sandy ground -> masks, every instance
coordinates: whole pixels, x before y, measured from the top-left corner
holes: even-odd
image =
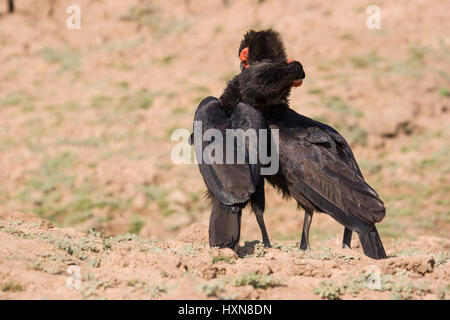
[[[338,1],[250,1],[105,1],[77,0],[82,12],[81,30],[66,29],[66,8],[72,1],[46,1],[16,0],[17,12],[11,16],[5,13],[6,1],[0,1],[0,216],[0,298],[204,298],[208,293],[219,298],[448,298],[448,245],[450,230],[450,43],[449,1],[438,1],[431,6],[428,1],[377,1],[381,9],[381,30],[366,29],[367,7],[372,2]],[[283,35],[289,56],[303,62],[307,76],[302,87],[293,91],[290,105],[298,112],[335,126],[350,143],[367,181],[375,188],[387,205],[387,216],[378,227],[391,259],[377,263],[362,256],[359,247],[349,252],[338,249],[343,228],[326,215],[314,215],[311,233],[312,252],[302,255],[296,251],[303,215],[292,201],[285,201],[268,186],[265,218],[271,240],[278,247],[247,258],[236,258],[229,252],[210,250],[204,242],[210,207],[203,197],[205,186],[195,165],[176,165],[169,159],[174,146],[170,133],[179,128],[191,129],[193,115],[200,100],[209,95],[219,96],[227,81],[239,71],[237,51],[243,33],[248,29],[273,27]],[[261,235],[253,215],[246,211],[243,218],[241,257],[249,254]],[[368,290],[361,276],[371,264],[379,265],[384,283],[379,291]],[[81,266],[82,290],[66,289],[68,265]],[[101,234],[88,235],[91,227]],[[34,212],[30,216],[12,212]],[[408,288],[408,282],[420,286]]]
[[[448,284],[450,280],[449,259],[447,253],[450,247],[450,241],[440,238],[422,237],[417,241],[409,243],[390,243],[386,248],[390,255],[389,259],[377,261],[364,257],[357,243],[354,249],[339,249],[338,241],[321,242],[321,246],[306,252],[298,251],[297,244],[288,242],[278,243],[272,249],[265,249],[259,241],[248,242],[240,247],[237,254],[230,249],[210,249],[207,243],[207,226],[193,223],[173,240],[163,241],[144,239],[131,234],[107,238],[93,231],[89,235],[70,229],[54,228],[48,221],[40,219],[32,214],[14,213],[0,220],[0,282],[2,286],[0,298],[17,299],[232,299],[419,299],[449,299]]]

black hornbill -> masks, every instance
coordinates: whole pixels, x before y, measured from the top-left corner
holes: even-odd
[[[375,225],[385,217],[385,207],[378,195],[365,181],[349,145],[337,131],[327,125],[298,114],[289,108],[288,99],[292,87],[300,86],[305,75],[302,65],[297,61],[287,60],[284,46],[278,33],[270,29],[257,32],[251,30],[245,34],[239,49],[239,55],[241,62],[241,72],[230,81],[219,99],[209,97],[200,103],[195,116],[195,121],[203,121],[203,131],[212,128],[224,131],[228,128],[253,129],[277,129],[279,134],[279,145],[278,149],[279,169],[276,174],[262,176],[259,171],[262,167],[261,163],[253,164],[200,164],[200,170],[213,203],[209,230],[211,246],[228,247],[235,248],[239,240],[242,208],[250,201],[261,229],[264,244],[270,246],[269,240],[263,218],[264,204],[264,179],[281,191],[285,196],[293,197],[305,211],[305,215],[300,249],[305,250],[309,248],[309,231],[314,211],[326,213],[344,226],[343,247],[350,247],[351,243],[352,231],[357,231],[364,253],[375,260],[387,257]],[[201,142],[196,151],[198,156],[211,142]]]

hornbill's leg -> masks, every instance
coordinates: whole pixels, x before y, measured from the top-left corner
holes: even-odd
[[[264,183],[264,179],[262,177],[256,188],[256,191],[252,198],[251,202],[252,210],[254,211],[256,218],[258,224],[262,234],[262,240],[265,247],[271,248],[271,244],[269,238],[266,228],[263,216],[265,205]]]
[[[310,227],[312,220],[313,215],[313,211],[309,209],[305,209],[305,214],[303,227],[302,234],[301,242],[300,246],[300,250],[306,250],[310,248],[309,241],[309,233]]]
[[[351,249],[351,248],[352,230],[349,229],[345,227],[343,238],[342,247],[345,248]]]
[[[8,11],[9,13],[13,13],[14,11],[14,4],[13,0],[8,0]]]

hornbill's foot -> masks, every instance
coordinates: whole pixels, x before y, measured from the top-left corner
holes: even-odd
[[[263,244],[265,248],[272,248],[271,244],[269,240],[265,241],[263,241]]]
[[[310,249],[310,245],[309,244],[301,243],[300,248],[299,246],[299,250],[304,251],[306,251]]]

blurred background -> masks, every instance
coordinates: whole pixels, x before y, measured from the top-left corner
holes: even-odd
[[[307,75],[302,87],[292,91],[291,106],[297,112],[332,125],[349,141],[366,178],[387,204],[387,216],[379,228],[383,240],[414,239],[421,234],[449,238],[450,228],[450,44],[450,1],[376,1],[381,10],[381,30],[368,30],[366,9],[373,1],[261,0],[168,1],[58,0],[15,0],[15,13],[7,14],[7,0],[0,0],[0,210],[34,212],[60,226],[86,231],[93,226],[110,236],[130,232],[146,237],[171,238],[193,222],[208,223],[210,206],[203,196],[206,189],[196,165],[175,165],[169,160],[174,143],[169,138],[176,128],[191,129],[195,110],[199,102],[208,95],[219,96],[226,84],[239,70],[238,47],[243,34],[249,29],[273,28],[282,34],[289,57],[302,61]],[[285,201],[271,187],[267,187],[266,222],[272,240],[299,240],[303,216],[293,201]],[[341,238],[342,228],[327,215],[315,215],[311,234],[312,240]],[[242,240],[260,239],[260,233],[253,215],[247,210],[244,214]],[[81,7],[81,30],[68,30],[66,8],[72,4]]]

